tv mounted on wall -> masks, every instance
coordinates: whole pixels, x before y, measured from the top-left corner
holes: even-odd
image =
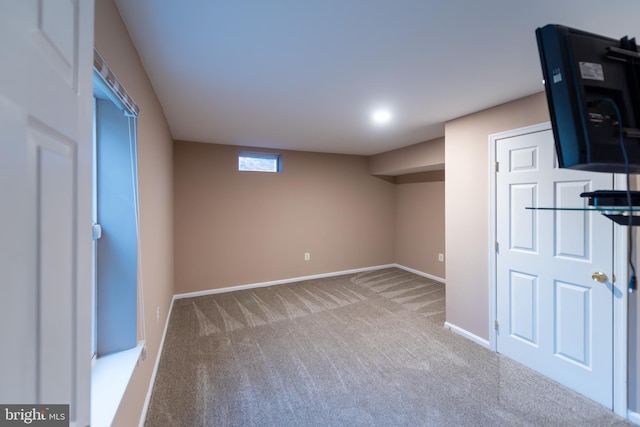
[[[618,40],[559,25],[550,24],[536,30],[536,35],[545,84],[545,88],[555,141],[559,167],[611,173],[640,173],[640,58],[635,40],[624,37]]]

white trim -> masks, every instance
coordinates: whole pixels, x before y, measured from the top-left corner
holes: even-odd
[[[490,342],[485,339],[478,336],[466,330],[459,327],[448,322],[445,322],[444,325],[445,328],[474,342],[490,350]]]
[[[241,285],[227,287],[186,293],[175,294],[173,299],[178,299],[195,297],[207,295],[223,293],[242,290],[271,286],[296,282],[300,281],[317,279],[342,275],[382,269],[387,268],[396,267],[396,264],[389,264],[383,265],[327,273],[292,278],[279,280]]]
[[[489,146],[489,213],[488,211],[489,226],[488,242],[489,248],[489,267],[488,271],[489,275],[488,281],[489,287],[489,337],[490,349],[495,352],[497,351],[497,340],[495,328],[490,327],[497,321],[497,298],[496,296],[497,290],[495,285],[497,280],[496,263],[496,253],[497,231],[496,224],[497,220],[496,201],[497,196],[496,193],[497,178],[496,163],[497,162],[496,145],[497,138],[495,134],[491,134],[488,138]]]
[[[100,357],[94,360],[91,372],[91,426],[98,427],[111,425],[134,372],[145,344],[142,340],[136,347]]]
[[[640,413],[630,410],[628,410],[626,414],[628,420],[638,425],[640,425]]]
[[[627,378],[628,338],[627,322],[628,316],[628,291],[627,287],[629,280],[627,257],[627,226],[614,224],[614,273],[617,281],[614,283],[613,314],[613,402],[613,411],[623,417],[627,414],[628,406],[628,382]],[[614,178],[614,189],[626,189],[626,176],[617,174]]]
[[[139,423],[139,427],[144,427],[145,422],[155,381],[159,366],[159,364],[163,349],[170,319],[172,314],[173,304],[176,298],[174,294],[168,312],[167,318],[165,322],[163,334],[160,343],[157,353],[145,400],[141,413]]]
[[[628,349],[627,332],[627,310],[628,296],[626,286],[628,279],[626,255],[627,240],[626,227],[614,224],[614,269],[617,280],[614,291],[613,322],[614,329],[613,334],[613,411],[620,416],[630,418],[627,400],[628,391],[627,376],[627,353]],[[496,253],[493,245],[497,238],[496,221],[496,190],[497,178],[494,166],[496,159],[496,144],[498,140],[552,129],[550,122],[546,122],[534,125],[489,135],[490,188],[489,217],[490,226],[489,231],[489,325],[490,335],[489,348],[497,352],[497,338],[495,330],[492,326],[497,318],[496,280]],[[617,190],[626,188],[626,183],[623,175],[614,175],[614,186]]]
[[[446,280],[437,276],[436,276],[417,270],[398,264],[393,264],[392,266],[396,267],[403,270],[407,271],[420,276],[446,284]]]

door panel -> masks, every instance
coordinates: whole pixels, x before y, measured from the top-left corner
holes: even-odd
[[[555,340],[555,353],[559,356],[578,364],[587,369],[591,368],[590,358],[591,338],[590,324],[589,320],[595,317],[591,311],[591,288],[573,283],[568,283],[560,281],[555,281],[555,298],[557,302],[555,312],[556,321]]]
[[[538,244],[537,239],[537,233],[535,217],[535,211],[525,209],[531,206],[536,202],[537,185],[527,183],[513,185],[510,189],[511,193],[510,198],[512,202],[510,216],[510,249],[525,252],[536,253]]]
[[[7,343],[0,352],[0,402],[7,404],[70,404],[70,426],[89,425],[91,284],[91,204],[93,0],[22,0],[5,2],[0,17],[0,56],[2,60],[0,88],[0,237],[0,310],[3,320],[0,324],[0,341]]]
[[[0,94],[0,186],[3,200],[0,204],[0,282],[0,310],[5,320],[0,322],[0,337],[4,343],[19,343],[19,345],[4,345],[0,355],[0,401],[8,403],[29,402],[36,398],[37,328],[37,308],[35,283],[37,279],[35,241],[37,237],[35,224],[37,220],[35,199],[33,190],[36,186],[35,175],[27,172],[35,169],[35,155],[27,141],[28,132],[26,114],[24,110]],[[21,144],[7,142],[20,140]]]
[[[556,257],[562,257],[589,262],[591,257],[590,251],[591,245],[590,239],[591,235],[589,231],[591,228],[591,214],[583,211],[554,211],[556,226],[554,236],[554,252]],[[555,182],[554,184],[556,197],[554,206],[573,207],[584,207],[580,194],[589,190],[590,186],[590,181],[576,181],[574,182]]]
[[[534,346],[538,346],[538,323],[537,316],[538,310],[537,306],[538,298],[538,284],[537,277],[533,275],[521,272],[511,271],[510,276],[509,288],[510,302],[509,328],[512,336]],[[519,309],[515,310],[516,306]]]
[[[67,0],[39,0],[37,7],[37,30],[33,34],[33,38],[39,49],[41,54],[49,63],[50,67],[56,71],[72,89],[76,90],[76,66],[77,62],[76,45],[78,27],[75,25],[78,5],[77,1]]]
[[[613,267],[613,223],[598,213],[573,210],[531,210],[526,207],[582,208],[587,204],[579,195],[585,191],[613,188],[613,176],[609,174],[584,172],[557,168],[552,133],[548,130],[496,140],[496,157],[500,166],[496,179],[496,234],[500,247],[496,259],[497,297],[497,350],[502,353],[564,384],[609,407],[613,405],[613,297],[611,283],[595,283],[590,276],[595,271],[603,271],[611,278]]]
[[[39,330],[38,354],[45,355],[39,359],[39,397],[43,402],[56,403],[69,403],[72,397],[72,386],[67,379],[73,376],[72,366],[74,361],[73,334],[73,237],[73,196],[74,182],[75,144],[56,134],[53,130],[43,128],[30,131],[30,139],[36,147],[38,184],[35,190],[39,215],[39,232],[37,242],[40,278],[38,282]]]
[[[535,171],[539,169],[537,168],[538,162],[538,147],[533,146],[529,147],[523,147],[514,149],[509,152],[509,171],[512,173],[516,172]]]

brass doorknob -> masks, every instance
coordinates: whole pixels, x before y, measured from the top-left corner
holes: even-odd
[[[606,282],[608,279],[606,274],[602,272],[594,272],[591,277],[592,279],[593,280],[602,283]]]

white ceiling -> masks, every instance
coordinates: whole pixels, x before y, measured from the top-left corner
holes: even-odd
[[[640,37],[640,0],[182,0],[115,0],[162,105],[174,139],[309,151],[369,155],[443,136],[446,121],[543,90],[534,30],[546,24],[556,23],[615,38],[627,35]],[[376,106],[387,106],[395,117],[387,127],[373,126],[368,115]]]

